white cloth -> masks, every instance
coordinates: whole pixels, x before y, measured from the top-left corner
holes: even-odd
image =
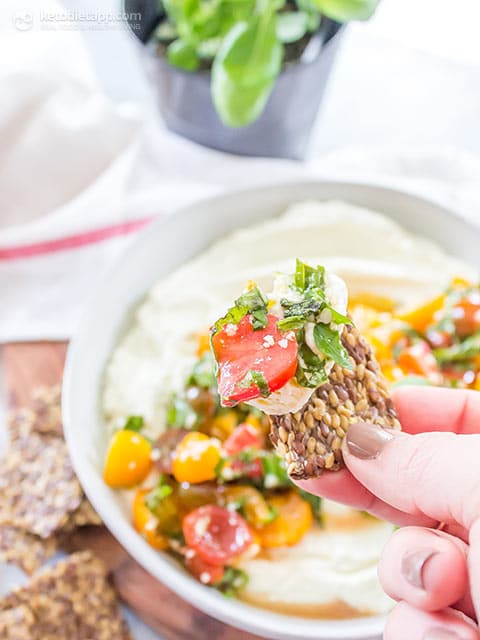
[[[170,134],[149,111],[132,102],[113,102],[104,94],[94,74],[80,33],[67,30],[42,31],[35,22],[31,29],[19,30],[11,16],[17,17],[14,0],[7,0],[0,13],[0,232],[0,292],[3,310],[0,314],[0,341],[68,338],[74,330],[84,302],[99,279],[141,227],[153,217],[169,214],[181,205],[222,190],[311,177],[349,179],[393,185],[420,193],[454,208],[473,219],[480,209],[480,160],[470,154],[452,149],[405,150],[350,148],[305,163],[236,157],[203,148]],[[34,0],[22,4],[36,18]],[[53,0],[43,3],[43,10],[59,8]]]

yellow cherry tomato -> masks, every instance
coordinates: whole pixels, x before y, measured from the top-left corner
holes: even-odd
[[[167,538],[158,532],[158,522],[156,517],[150,512],[145,503],[146,498],[151,489],[140,489],[135,494],[132,507],[132,514],[134,527],[147,541],[154,549],[162,550],[168,548],[168,542]]]
[[[400,320],[407,323],[419,332],[423,332],[427,327],[430,324],[434,321],[435,314],[443,308],[445,303],[445,295],[443,294],[420,306],[399,316]]]
[[[260,545],[265,548],[285,546],[291,546],[297,544],[310,529],[313,523],[313,514],[310,506],[305,500],[301,498],[297,492],[292,490],[287,493],[274,496],[268,501],[270,506],[274,509],[277,515],[272,522],[260,528],[255,528],[255,531],[260,541]]]
[[[210,350],[210,338],[209,334],[201,334],[198,336],[197,355],[199,357],[200,357]]]
[[[226,440],[236,427],[238,422],[238,416],[235,410],[231,409],[221,413],[212,420],[211,426],[209,431],[212,436],[218,438],[222,441]]]
[[[150,457],[151,451],[151,445],[149,441],[139,433],[128,430],[120,430],[113,435],[107,454],[104,469],[104,480],[111,488],[129,488],[138,484],[144,480],[152,468],[152,462]]]
[[[173,462],[173,475],[178,482],[187,482],[193,484],[204,482],[215,479],[215,469],[221,457],[220,445],[219,441],[200,432],[193,431],[185,435],[176,448],[175,455]]]

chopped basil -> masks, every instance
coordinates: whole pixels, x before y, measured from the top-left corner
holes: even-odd
[[[167,406],[166,418],[167,426],[174,428],[191,428],[196,424],[198,417],[196,413],[192,408],[185,397],[175,392],[170,399]]]
[[[323,288],[325,284],[325,269],[323,266],[311,267],[297,258],[296,263],[296,270],[294,276],[294,282],[296,287],[302,292],[311,287]]]
[[[299,385],[309,388],[315,388],[328,381],[328,375],[325,369],[325,361],[319,358],[303,341],[299,346],[297,368],[295,376]]]
[[[341,342],[340,335],[337,331],[332,330],[328,325],[322,324],[316,324],[313,331],[315,343],[317,347],[325,356],[341,366],[350,370],[352,367],[348,354]]]
[[[324,525],[323,517],[322,502],[322,498],[318,496],[314,495],[303,490],[299,489],[299,494],[304,500],[308,502],[312,510],[313,515],[318,524]]]
[[[277,324],[278,328],[285,331],[292,330],[302,329],[305,323],[305,319],[301,316],[293,316],[291,317],[287,317],[283,319],[278,321]]]
[[[199,360],[195,364],[191,374],[187,382],[187,386],[193,385],[205,389],[216,388],[216,382],[215,369],[213,355],[209,352],[205,352]]]
[[[244,570],[234,567],[226,567],[223,577],[219,582],[214,585],[216,589],[223,593],[226,597],[231,597],[235,596],[237,592],[245,587],[248,582],[248,575]]]
[[[250,370],[248,372],[239,385],[242,388],[249,388],[253,385],[257,386],[260,393],[261,397],[268,397],[270,394],[270,392],[267,381],[262,371]]]
[[[227,313],[214,324],[213,331],[215,333],[219,331],[228,324],[238,324],[246,314],[252,314],[253,318],[253,325],[254,330],[263,329],[267,324],[267,309],[268,301],[261,291],[258,287],[254,287],[235,300],[234,306],[228,309]]]
[[[433,352],[437,360],[442,364],[450,362],[456,362],[469,359],[479,354],[480,352],[480,332],[472,335],[461,342],[448,347],[436,349]]]
[[[267,317],[267,307],[263,308],[257,309],[252,312],[252,326],[254,330],[256,330],[265,328],[268,322]]]
[[[261,458],[263,473],[263,484],[264,488],[269,489],[290,486],[291,482],[288,475],[285,463],[274,451],[264,451]]]
[[[125,430],[133,431],[135,432],[139,432],[143,429],[144,425],[144,418],[141,416],[133,415],[128,417],[123,428]]]
[[[163,473],[159,479],[157,486],[152,491],[148,493],[145,499],[145,504],[152,513],[156,513],[161,502],[167,497],[172,494],[173,490],[171,486],[166,482],[166,477]]]

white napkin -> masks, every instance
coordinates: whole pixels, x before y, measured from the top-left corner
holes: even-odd
[[[19,17],[17,2],[5,0],[0,13],[0,197],[0,290],[2,305],[0,316],[0,341],[68,338],[74,330],[84,303],[101,276],[140,229],[154,217],[166,215],[188,202],[223,190],[279,181],[307,179],[313,176],[355,180],[394,185],[426,195],[462,211],[472,219],[480,208],[480,159],[451,149],[419,150],[346,149],[305,163],[236,157],[202,148],[167,132],[154,114],[134,103],[113,103],[103,92],[92,69],[81,34],[67,29],[42,31],[37,23],[38,5],[32,0],[23,3]],[[18,30],[16,18],[34,17],[32,28]],[[59,10],[54,0],[42,2],[42,10]]]

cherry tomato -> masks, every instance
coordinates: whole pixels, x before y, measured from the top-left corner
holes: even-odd
[[[177,446],[172,466],[173,475],[178,482],[187,482],[192,484],[206,482],[215,478],[215,470],[221,456],[219,443],[215,438],[210,438],[206,435],[199,432],[193,431],[187,433]]]
[[[187,548],[185,555],[185,564],[188,570],[203,584],[210,584],[208,585],[219,583],[222,579],[224,575],[224,566],[212,564],[205,561],[197,554],[195,550],[191,548]]]
[[[480,328],[480,292],[475,292],[460,300],[453,308],[453,318],[456,331],[459,337],[461,338],[469,336]]]
[[[107,485],[113,488],[129,488],[138,484],[144,480],[150,471],[152,466],[151,456],[150,458],[152,448],[150,442],[140,434],[129,430],[120,430],[114,434],[110,443],[105,462],[103,475]]]
[[[223,448],[227,455],[234,455],[246,449],[254,448],[255,449],[261,449],[263,444],[261,435],[255,427],[247,423],[241,423],[236,427],[232,433],[223,444]]]
[[[188,514],[183,521],[183,532],[187,545],[193,549],[205,562],[216,565],[224,565],[244,552],[253,542],[252,535],[245,520],[235,512],[215,505],[207,505],[198,508]]]
[[[150,512],[145,503],[146,498],[151,489],[141,489],[136,492],[133,502],[132,507],[133,523],[136,530],[143,535],[149,544],[156,549],[163,550],[168,548],[168,539],[158,532],[158,522],[156,517]]]
[[[265,548],[269,548],[283,546],[291,546],[297,544],[311,528],[313,523],[313,517],[311,507],[305,500],[300,497],[296,491],[292,490],[285,494],[281,494],[277,496],[273,496],[269,501],[270,506],[273,507],[277,515],[275,519],[270,523],[255,529],[255,532],[260,540],[260,545]]]
[[[278,318],[270,314],[267,317],[267,326],[263,329],[253,330],[251,315],[247,315],[236,325],[227,325],[212,336],[212,344],[219,369],[218,378],[218,388],[223,406],[233,406],[238,403],[260,397],[262,392],[257,383],[245,384],[249,372],[255,371],[262,375],[270,393],[282,388],[296,373],[298,345],[293,331],[280,331],[277,326]]]

